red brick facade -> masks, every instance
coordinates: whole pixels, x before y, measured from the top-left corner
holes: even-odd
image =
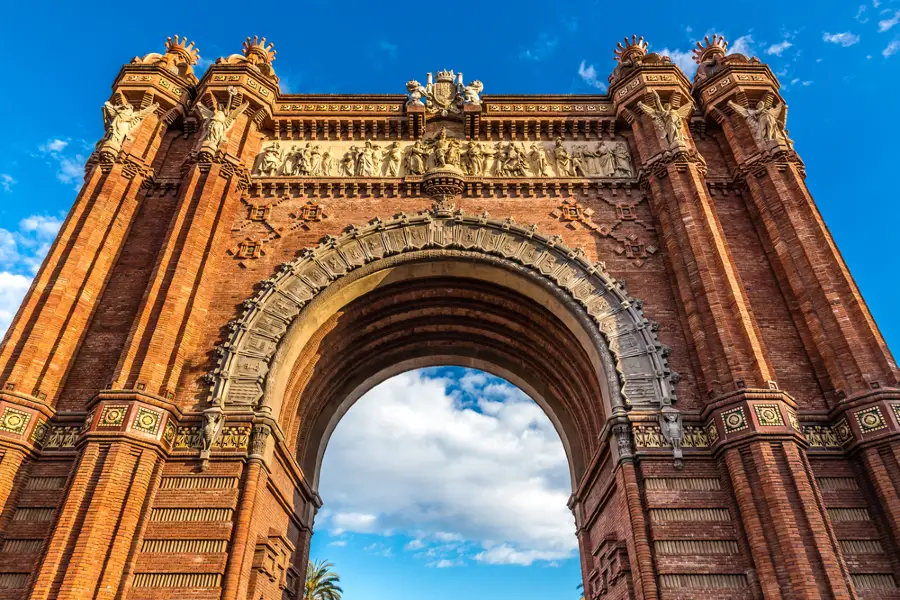
[[[150,54],[121,69],[108,107],[109,131],[87,163],[84,185],[0,350],[0,598],[265,599],[298,598],[319,498],[316,490],[323,447],[340,416],[363,392],[397,372],[420,366],[452,364],[486,369],[518,385],[545,408],[561,434],[572,472],[575,517],[587,598],[900,598],[900,392],[897,368],[805,185],[803,166],[783,128],[785,113],[774,74],[756,59],[728,54],[718,37],[697,46],[698,73],[692,82],[666,57],[648,52],[641,40],[625,40],[606,96],[492,96],[444,71],[426,86],[408,83],[409,95],[305,96],[280,94],[270,45],[249,38],[242,53],[221,59],[198,81],[191,71],[197,51],[176,38],[163,54]]]

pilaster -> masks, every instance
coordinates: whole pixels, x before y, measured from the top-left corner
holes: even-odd
[[[725,42],[719,38],[700,46],[697,51],[700,66],[693,90],[705,117],[713,119],[720,125],[736,163],[734,178],[745,187],[747,200],[758,232],[778,274],[783,292],[795,308],[795,320],[803,331],[814,364],[822,364],[828,377],[824,384],[831,407],[843,398],[882,387],[898,385],[898,370],[806,186],[804,167],[784,129],[787,112],[785,101],[778,92],[779,84],[768,66],[742,55],[724,55]]]
[[[249,174],[261,140],[258,127],[270,116],[277,91],[277,79],[270,65],[275,53],[248,38],[244,54],[221,59],[209,68],[198,88],[198,101],[192,109],[198,123],[193,149],[182,166],[184,184],[179,192],[178,205],[149,284],[113,378],[112,389],[131,389],[145,391],[170,399],[174,398],[184,358],[192,350],[209,305],[214,277],[205,277],[207,272],[215,270],[225,253],[229,226],[240,206],[240,199],[249,182]]]
[[[114,84],[112,99],[103,106],[108,130],[88,161],[84,185],[32,285],[0,349],[0,397],[6,397],[11,393],[53,406],[124,242],[143,196],[143,188],[153,177],[152,165],[166,129],[180,116],[191,95],[193,82],[185,71],[170,71],[162,64],[150,64],[136,58],[137,63],[124,66]],[[195,58],[184,45],[167,43],[167,56],[173,65],[191,63]]]
[[[639,177],[651,200],[651,207],[661,227],[662,242],[666,246],[678,296],[683,304],[704,387],[710,398],[737,389],[769,385],[773,378],[771,366],[744,288],[705,184],[706,164],[696,149],[687,125],[693,111],[689,83],[680,70],[665,57],[646,53],[646,44],[633,39],[617,51],[619,64],[611,78],[610,93],[614,100],[617,115],[632,126],[640,164]]]

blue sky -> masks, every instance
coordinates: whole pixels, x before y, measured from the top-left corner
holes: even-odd
[[[776,13],[758,2],[731,1],[700,9],[647,1],[631,6],[606,2],[554,3],[531,1],[483,3],[464,7],[457,3],[387,4],[349,0],[335,4],[321,0],[283,5],[225,2],[167,10],[143,5],[19,2],[5,9],[0,31],[25,47],[8,52],[4,91],[0,98],[5,135],[0,136],[0,331],[4,331],[81,183],[83,163],[102,131],[100,107],[120,66],[138,55],[162,51],[165,38],[178,32],[197,42],[205,66],[217,57],[238,52],[246,35],[266,35],[279,52],[275,64],[284,91],[298,93],[404,93],[404,82],[447,67],[483,81],[486,93],[603,93],[617,39],[635,32],[692,74],[691,47],[706,34],[724,34],[734,49],[761,57],[779,77],[790,109],[788,128],[807,167],[808,184],[889,345],[900,350],[900,317],[895,309],[900,197],[892,180],[900,121],[890,116],[900,89],[900,1],[781,2]],[[541,526],[544,537],[522,538],[524,528],[486,530],[449,490],[436,497],[414,498],[425,506],[442,507],[463,530],[455,530],[433,515],[412,524],[402,498],[384,498],[375,517],[341,497],[340,480],[365,468],[337,450],[344,431],[353,431],[352,417],[367,410],[362,401],[339,427],[327,455],[321,490],[329,504],[316,537],[316,553],[338,563],[354,599],[411,598],[395,592],[398,577],[414,578],[433,598],[467,584],[467,597],[573,598],[578,565],[564,557],[566,518],[539,503],[535,519],[554,515],[556,525]],[[405,407],[413,419],[416,407],[439,409],[463,423],[469,418],[514,438],[513,422],[478,411],[486,392],[460,388],[464,371],[407,375],[398,402],[420,387],[428,390],[430,401]],[[529,490],[543,501],[560,493],[566,470],[523,470],[519,459],[515,468],[499,469],[517,476],[511,487],[536,479],[544,483]],[[548,455],[552,436],[535,419],[517,434],[545,435]],[[513,413],[529,405],[519,396],[504,396]],[[400,458],[395,452],[380,462],[390,475]],[[474,451],[458,438],[455,452],[468,457]],[[450,440],[417,440],[420,448]]]

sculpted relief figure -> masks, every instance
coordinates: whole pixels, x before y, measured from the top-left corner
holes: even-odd
[[[274,143],[265,148],[260,162],[259,169],[260,174],[267,176],[273,176],[277,175],[283,164],[282,155],[282,151],[279,142],[275,141]]]
[[[356,158],[356,175],[362,177],[373,177],[376,173],[376,165],[379,164],[379,157],[380,153],[377,146],[370,140],[366,140],[364,147],[358,151]]]
[[[557,138],[555,145],[554,155],[556,163],[557,173],[561,177],[575,176],[575,173],[570,154],[563,144],[562,138]]]
[[[426,162],[428,154],[428,150],[421,139],[417,139],[413,145],[409,148],[409,152],[406,159],[406,168],[407,174],[417,176],[424,174]]]
[[[461,158],[461,165],[463,170],[466,175],[480,175],[484,174],[484,156],[479,144],[469,140]]]
[[[727,104],[736,112],[746,119],[755,137],[762,142],[785,140],[784,127],[786,122],[787,110],[787,105],[783,103],[778,106],[767,107],[765,101],[760,100],[755,109],[746,108],[730,100]]]
[[[442,127],[438,134],[426,143],[431,153],[430,155],[432,166],[437,167],[451,166],[458,167],[460,162],[460,141],[455,138],[451,138],[447,136],[446,128]]]
[[[500,175],[507,177],[526,177],[529,173],[524,151],[516,147],[511,141],[503,152],[503,157],[500,162]]]
[[[624,144],[617,144],[614,149],[615,161],[615,175],[622,177],[632,177],[633,175],[632,164],[630,155]]]
[[[126,101],[119,105],[115,105],[108,101],[103,106],[104,117],[108,127],[103,143],[106,146],[119,150],[124,142],[131,139],[131,134],[141,123],[145,117],[158,109],[159,103],[154,103],[136,112],[131,104]]]
[[[533,170],[536,175],[542,177],[552,176],[549,164],[549,160],[546,149],[542,143],[531,143],[529,156],[531,160]]]
[[[693,112],[693,106],[690,101],[676,110],[668,103],[662,103],[658,94],[654,89],[653,94],[655,106],[651,107],[639,101],[637,105],[640,110],[652,118],[660,136],[669,146],[685,143],[684,128],[684,120]]]
[[[227,140],[227,134],[237,119],[249,106],[249,101],[234,109],[229,109],[234,92],[233,88],[229,92],[229,100],[226,106],[218,104],[211,110],[201,103],[197,103],[196,108],[202,119],[199,142],[201,146],[217,150],[222,143]]]
[[[386,175],[390,177],[397,177],[399,174],[400,165],[402,153],[400,143],[395,141],[388,147],[386,159]]]

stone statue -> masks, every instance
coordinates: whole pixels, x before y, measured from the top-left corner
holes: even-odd
[[[577,146],[571,156],[571,170],[576,175],[587,176],[588,174],[585,168],[585,150],[583,146]]]
[[[615,161],[615,176],[632,177],[633,175],[632,164],[630,155],[625,145],[620,143],[616,145],[614,149]]]
[[[264,149],[259,169],[260,174],[266,176],[273,176],[277,175],[282,164],[282,151],[279,142],[276,141]]]
[[[599,143],[594,154],[597,159],[598,167],[597,174],[602,177],[609,177],[614,175],[616,171],[616,160],[615,151],[608,145],[604,143]]]
[[[428,153],[428,149],[421,139],[417,139],[414,144],[410,147],[406,160],[406,170],[408,175],[418,176],[424,174]]]
[[[234,88],[229,88],[229,100],[226,106],[218,104],[212,110],[200,103],[195,106],[203,120],[200,130],[200,145],[216,151],[225,140],[228,132],[236,120],[249,106],[249,101],[234,109],[230,109],[231,100],[235,93]]]
[[[354,173],[354,165],[355,163],[354,156],[356,152],[356,147],[352,146],[344,155],[341,160],[339,166],[339,174],[342,176],[353,177]]]
[[[637,104],[638,108],[653,119],[660,137],[670,146],[677,144],[684,144],[685,140],[684,131],[684,121],[693,111],[693,106],[690,101],[676,110],[668,103],[663,104],[657,92],[654,89],[653,94],[655,106],[651,107],[640,101]]]
[[[507,145],[500,163],[500,175],[507,177],[524,177],[528,176],[528,165],[525,159],[524,151],[517,148],[512,141]]]
[[[209,452],[221,432],[224,425],[224,414],[219,410],[211,409],[203,412],[203,421],[200,433],[200,445],[202,451]]]
[[[315,176],[322,176],[322,154],[318,144],[311,147],[308,156],[308,163],[310,175]]]
[[[673,407],[664,407],[660,416],[660,427],[663,437],[672,445],[675,462],[676,467],[680,469],[683,457],[682,442],[684,434],[681,416]]]
[[[426,94],[426,89],[416,80],[411,80],[406,83],[406,88],[408,92],[408,96],[407,105],[424,105],[425,103],[423,100]]]
[[[459,94],[462,98],[464,104],[475,105],[482,105],[480,94],[483,90],[483,86],[482,82],[478,80],[474,80],[464,87],[460,82]]]
[[[130,103],[126,101],[119,105],[115,105],[108,101],[103,106],[104,119],[108,125],[106,135],[103,141],[103,145],[119,150],[124,142],[132,139],[131,134],[141,123],[145,117],[153,112],[159,107],[159,103],[153,103],[141,110],[135,111]]]
[[[727,104],[736,112],[744,117],[748,123],[756,139],[763,142],[784,140],[783,128],[786,122],[787,110],[787,105],[783,103],[778,106],[767,107],[765,101],[760,100],[755,109],[746,108],[730,100]]]
[[[357,153],[356,160],[356,175],[360,177],[371,177],[375,175],[375,166],[377,161],[376,156],[377,146],[373,144],[371,140],[366,140],[363,148]]]
[[[458,166],[460,161],[460,157],[459,140],[448,137],[446,127],[442,127],[438,134],[426,143],[431,151],[431,158],[433,167]]]
[[[546,150],[543,143],[538,142],[531,144],[529,155],[532,163],[534,173],[540,177],[546,177],[552,174],[550,170],[549,162]]]
[[[322,161],[321,176],[331,176],[333,172],[333,157],[330,148],[326,148],[322,155]]]
[[[386,175],[389,177],[397,177],[399,173],[400,164],[402,153],[399,141],[395,141],[388,147],[386,159],[387,164],[386,167]]]
[[[575,176],[575,172],[572,163],[571,156],[564,146],[563,143],[562,138],[557,138],[555,145],[555,149],[554,153],[558,175],[562,177],[568,177]]]
[[[483,155],[480,146],[473,141],[469,141],[466,146],[461,158],[461,167],[466,175],[482,175],[484,170]]]

